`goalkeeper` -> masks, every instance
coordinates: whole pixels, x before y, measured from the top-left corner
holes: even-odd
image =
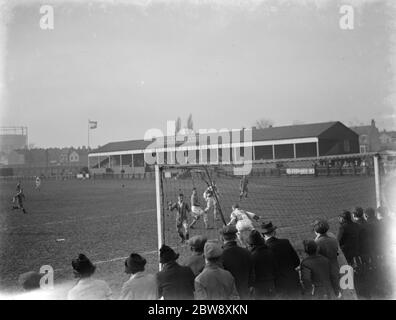
[[[184,196],[181,192],[178,197],[178,201],[175,203],[169,202],[168,205],[168,210],[172,211],[176,209],[177,210],[176,219],[176,228],[179,235],[181,239],[181,243],[183,243],[187,240],[189,239],[188,213],[191,212],[190,205],[186,202],[184,202]]]

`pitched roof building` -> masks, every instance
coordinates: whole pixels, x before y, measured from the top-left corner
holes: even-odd
[[[342,122],[330,122],[274,127],[262,129],[253,128],[251,132],[251,139],[246,139],[246,131],[228,132],[229,134],[216,133],[204,135],[195,135],[197,143],[178,142],[173,145],[166,144],[160,145],[157,140],[149,141],[137,140],[113,142],[90,152],[89,159],[91,169],[124,168],[145,167],[144,154],[151,154],[161,160],[175,162],[175,151],[182,151],[186,153],[193,150],[197,153],[195,158],[198,163],[205,161],[210,163],[223,162],[231,162],[244,156],[245,147],[251,147],[252,153],[252,160],[259,160],[301,158],[354,153],[359,153],[359,145],[358,134],[341,123]],[[175,136],[167,139],[176,140]]]

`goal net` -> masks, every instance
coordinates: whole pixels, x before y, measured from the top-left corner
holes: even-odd
[[[255,228],[260,231],[262,222],[272,222],[277,228],[278,236],[290,239],[298,251],[302,251],[302,240],[313,238],[312,222],[318,218],[326,218],[331,226],[330,231],[336,234],[338,227],[338,215],[344,210],[351,210],[357,206],[365,208],[378,206],[380,193],[376,186],[376,170],[374,156],[338,156],[297,160],[253,162],[251,171],[247,176],[247,183],[242,182],[242,176],[234,175],[234,165],[192,165],[176,166],[166,165],[157,167],[157,199],[159,238],[159,245],[164,243],[175,248],[181,254],[181,260],[187,255],[190,249],[186,244],[182,244],[176,228],[176,210],[169,211],[169,203],[176,203],[179,194],[184,194],[184,201],[189,204],[193,188],[197,189],[197,194],[202,210],[208,206],[203,196],[206,189],[212,186],[216,187],[215,199],[219,220],[214,220],[213,205],[208,212],[208,223],[211,229],[206,229],[202,217],[197,222],[189,232],[190,237],[196,235],[203,235],[210,239],[219,239],[222,226],[229,222],[233,204],[239,204],[239,208],[260,215],[260,220],[252,221]],[[382,175],[381,166],[377,168],[377,175]],[[189,224],[193,219],[189,214]],[[241,190],[245,192],[241,198]]]

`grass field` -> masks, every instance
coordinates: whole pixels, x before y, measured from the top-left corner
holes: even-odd
[[[154,272],[158,269],[155,189],[154,180],[84,180],[50,181],[44,180],[41,191],[34,190],[34,181],[24,181],[23,185],[26,196],[25,206],[29,214],[11,210],[11,199],[15,189],[16,182],[0,182],[0,285],[3,290],[15,290],[20,273],[38,269],[43,265],[51,265],[55,271],[55,283],[67,282],[66,289],[73,285],[71,261],[79,252],[84,253],[97,264],[97,277],[108,281],[116,297],[123,283],[128,278],[123,271],[124,258],[134,251],[141,253],[148,259],[148,271]],[[242,202],[242,207],[259,214],[267,221],[271,221],[279,227],[279,236],[290,238],[299,249],[302,239],[313,237],[309,224],[315,217],[326,217],[332,222],[332,231],[336,232],[336,217],[342,209],[348,209],[357,205],[365,207],[375,205],[374,181],[372,177],[334,177],[330,178],[298,177],[262,178],[250,178],[249,187],[250,191],[249,198]],[[227,222],[230,211],[230,206],[238,197],[238,181],[231,179],[217,179],[217,184],[221,193],[221,203]],[[165,200],[175,200],[180,189],[189,196],[193,181],[189,179],[180,181],[169,180],[164,183]],[[174,216],[169,212],[165,212],[166,242],[181,252],[181,262],[186,254],[188,248],[179,246],[174,230]],[[201,195],[204,187],[202,182],[193,182]],[[202,224],[198,223],[192,234],[202,233]],[[217,229],[213,229],[208,235],[212,238],[218,237]]]

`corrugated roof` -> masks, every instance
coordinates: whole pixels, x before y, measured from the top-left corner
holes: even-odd
[[[107,144],[99,148],[92,151],[90,152],[93,153],[101,153],[108,152],[121,151],[136,150],[140,150],[144,149],[152,143],[151,141],[137,140],[128,140],[130,141],[126,141],[112,142]]]
[[[275,140],[317,137],[322,133],[337,123],[338,122],[323,122],[325,123],[320,123],[296,125],[285,126],[260,129],[253,129],[252,136],[253,141],[262,141]],[[112,142],[90,152],[93,153],[100,153],[121,151],[134,150],[140,150],[144,149],[150,145],[153,141],[135,140],[128,141]]]
[[[299,138],[318,137],[322,133],[337,123],[338,122],[325,122],[323,123],[305,124],[299,125],[295,125],[275,127],[253,130],[253,141],[277,140]]]

